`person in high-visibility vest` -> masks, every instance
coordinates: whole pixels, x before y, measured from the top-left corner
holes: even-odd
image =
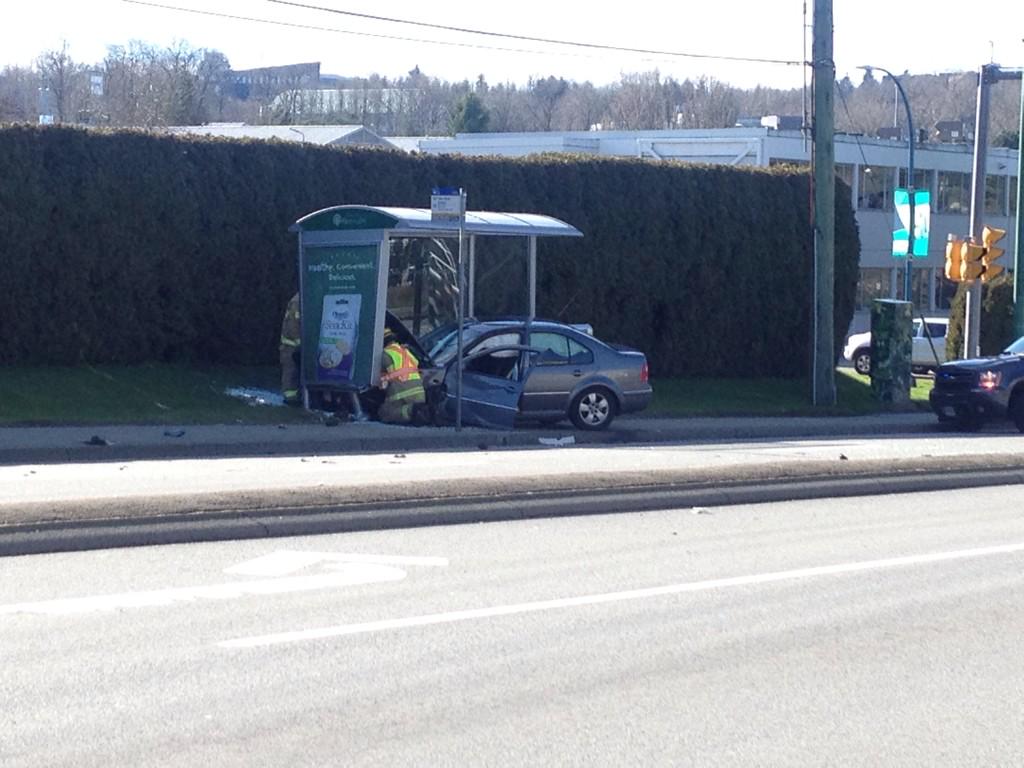
[[[419,361],[408,348],[400,344],[394,332],[389,328],[385,328],[380,381],[381,387],[385,389],[385,399],[379,409],[378,414],[381,421],[392,423],[412,423],[414,406],[426,402],[425,392],[419,370]]]
[[[282,380],[281,388],[286,404],[295,405],[300,403],[299,389],[300,383],[299,376],[301,331],[299,301],[299,296],[297,292],[289,302],[282,323],[279,348]]]

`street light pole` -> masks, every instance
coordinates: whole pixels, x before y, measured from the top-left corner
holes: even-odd
[[[908,174],[907,185],[909,196],[908,236],[907,249],[907,260],[905,272],[904,295],[906,300],[912,302],[912,262],[914,255],[915,233],[915,199],[914,176],[914,144],[915,136],[911,111],[908,98],[898,78],[891,72],[885,68],[868,65],[857,67],[869,72],[874,69],[880,70],[892,79],[900,95],[906,114],[908,126]]]

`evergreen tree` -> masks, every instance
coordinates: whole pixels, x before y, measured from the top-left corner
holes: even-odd
[[[487,131],[490,119],[490,114],[478,96],[474,92],[469,92],[456,103],[451,121],[451,134],[462,133],[477,133]]]

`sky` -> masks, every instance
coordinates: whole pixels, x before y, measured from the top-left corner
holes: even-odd
[[[811,24],[814,0],[632,0],[616,2],[527,0],[503,3],[456,0],[367,2],[356,0],[5,0],[0,39],[0,66],[29,66],[41,52],[66,46],[75,62],[100,63],[110,45],[125,45],[134,39],[165,48],[180,43],[222,51],[235,69],[320,61],[322,74],[403,76],[416,66],[427,75],[449,81],[474,80],[482,74],[490,84],[512,82],[523,85],[532,77],[556,76],[603,85],[618,81],[623,74],[655,70],[679,80],[707,76],[740,87],[798,88],[803,84],[811,47],[805,24]],[[1024,67],[1024,3],[1019,0],[979,0],[957,4],[879,0],[834,0],[834,58],[839,79],[847,75],[858,84],[864,75],[856,67],[865,64],[911,74],[974,70],[993,61],[1007,67]],[[323,8],[489,32],[658,52],[643,54],[462,33],[331,13]]]

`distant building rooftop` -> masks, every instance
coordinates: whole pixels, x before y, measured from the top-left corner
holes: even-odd
[[[291,125],[257,126],[240,123],[213,123],[199,126],[173,126],[165,129],[169,132],[178,135],[188,134],[240,139],[265,140],[272,139],[329,146],[375,146],[395,148],[394,144],[361,125]]]

